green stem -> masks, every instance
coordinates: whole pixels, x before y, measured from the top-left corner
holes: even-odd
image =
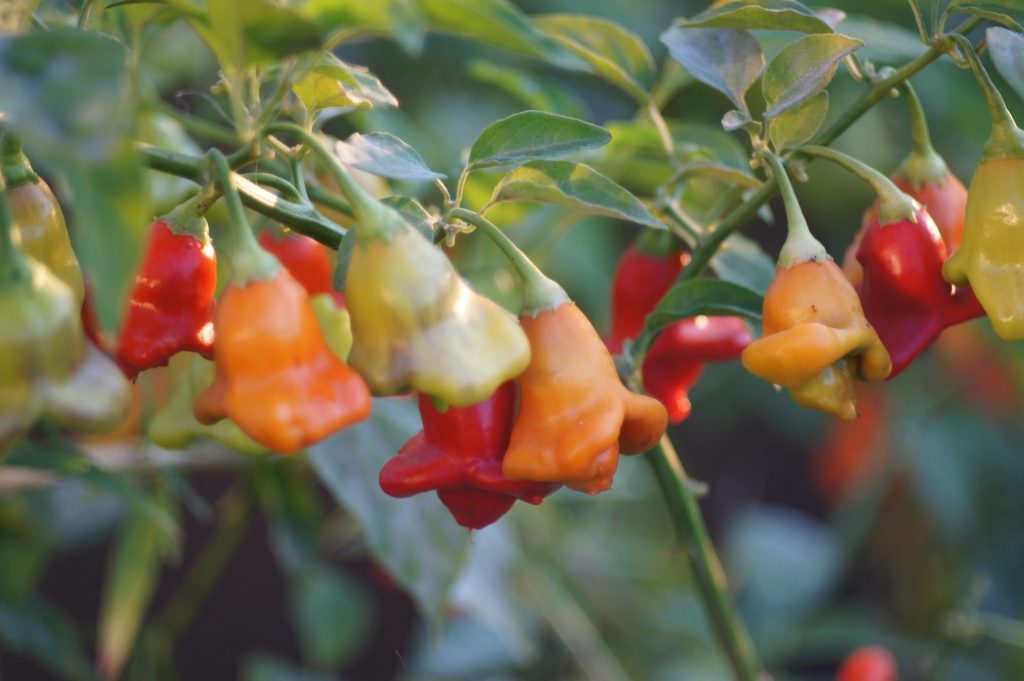
[[[880,202],[879,211],[880,222],[885,225],[905,220],[916,221],[916,215],[921,206],[912,198],[901,190],[890,180],[886,176],[855,158],[831,148],[815,146],[806,146],[799,149],[799,153],[829,160],[853,174],[870,185],[878,196]]]
[[[765,153],[764,158],[769,162],[774,176],[780,187],[786,211],[788,234],[778,259],[778,267],[789,268],[802,262],[827,260],[829,256],[823,245],[812,235],[783,164],[774,154]]]
[[[0,173],[8,190],[27,184],[38,182],[39,178],[33,169],[29,161],[23,152],[20,140],[14,134],[4,133],[0,139]]]
[[[252,281],[273,278],[282,267],[275,257],[260,247],[249,225],[240,196],[233,182],[232,172],[224,155],[218,149],[211,149],[207,154],[213,174],[222,189],[229,213],[230,242],[231,248],[232,284],[243,287]]]
[[[520,276],[523,284],[522,314],[536,316],[542,312],[555,309],[570,300],[562,287],[545,275],[518,247],[509,237],[490,221],[474,212],[463,208],[455,208],[448,213],[450,217],[460,219],[477,227],[498,247],[509,260]]]
[[[906,179],[916,189],[929,184],[943,184],[950,173],[944,160],[935,150],[932,144],[924,109],[914,89],[908,81],[901,85],[905,92],[911,116],[912,150],[902,163],[896,174]]]
[[[1024,156],[1024,132],[1018,128],[1001,95],[982,64],[970,40],[961,35],[951,35],[950,39],[960,48],[975,75],[989,109],[993,125],[993,130],[983,150],[983,160],[998,158],[1012,158]]]
[[[678,539],[686,551],[704,607],[711,621],[718,645],[729,662],[737,681],[756,681],[765,678],[756,650],[729,591],[724,571],[710,538],[697,501],[696,486],[687,477],[677,454],[667,436],[663,436],[660,442],[644,456],[652,469],[670,514]]]

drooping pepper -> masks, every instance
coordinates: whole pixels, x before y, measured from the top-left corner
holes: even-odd
[[[744,350],[741,358],[745,367],[753,374],[787,388],[797,404],[828,412],[843,421],[856,418],[854,376],[873,381],[885,380],[891,369],[891,361],[877,334],[865,318],[856,292],[820,244],[810,232],[781,162],[774,155],[766,154],[780,185],[789,221],[789,235],[780,254],[776,274],[764,298],[762,335]]]
[[[216,256],[202,212],[207,207],[208,198],[185,203],[151,224],[148,247],[130,295],[115,353],[118,361],[127,376],[132,380],[141,370],[166,365],[170,357],[179,352],[195,352],[212,359],[214,340],[213,318],[217,271]]]
[[[325,341],[332,352],[343,361],[347,360],[352,344],[352,335],[350,317],[347,309],[339,306],[336,297],[331,294],[322,293],[310,296],[310,301],[316,314]]]
[[[962,50],[966,54],[985,95],[993,122],[992,133],[984,148],[981,161],[970,184],[962,246],[943,265],[943,276],[949,282],[958,285],[969,283],[988,316],[996,333],[1005,340],[1024,340],[1024,234],[1020,228],[1024,223],[1024,131],[1017,127],[1002,98],[982,66],[969,41],[956,39]]]
[[[283,269],[278,261],[258,245],[247,224],[241,201],[230,182],[230,171],[224,156],[214,149],[209,154],[231,214],[232,258],[232,279],[218,303],[215,320],[215,377],[212,385],[198,395],[193,409],[197,420],[208,425],[228,416],[254,441],[282,454],[293,453],[368,415],[372,406],[369,392],[362,379],[329,349],[321,332],[315,312],[303,287]]]
[[[335,297],[340,305],[345,303],[343,293],[333,290],[333,261],[328,249],[312,238],[298,233],[279,233],[267,230],[260,234],[259,243],[263,248],[274,255],[295,279],[301,283],[310,296],[327,293]]]
[[[654,342],[646,354],[641,370],[645,389],[665,405],[671,422],[678,423],[689,416],[692,407],[688,394],[699,378],[704,362],[736,359],[752,338],[746,325],[739,317],[715,317],[699,316],[678,321],[666,328]],[[646,317],[670,288],[689,259],[689,255],[670,247],[666,255],[645,252],[636,246],[631,246],[620,259],[614,275],[612,287],[612,326],[607,345],[612,352],[621,352],[625,340],[637,337],[642,331]]]
[[[870,184],[878,195],[878,206],[873,212],[874,218],[862,235],[857,255],[864,275],[858,290],[866,318],[877,332],[893,363],[889,379],[899,374],[919,355],[928,348],[945,328],[984,315],[982,308],[968,287],[955,288],[942,279],[941,269],[946,257],[946,247],[931,217],[915,200],[900,190],[880,173],[849,156],[824,147],[805,147],[804,152],[836,162]]]
[[[435,490],[461,526],[478,529],[494,522],[510,509],[517,498],[538,505],[544,497],[558,488],[557,484],[526,481],[510,481],[502,474],[502,458],[508,445],[515,409],[516,391],[514,382],[507,382],[485,401],[466,407],[451,407],[442,413],[423,393],[419,397],[419,409],[423,423],[423,430],[406,443],[397,454],[382,468],[379,479],[382,490],[391,496],[404,497]]]
[[[845,659],[836,678],[836,681],[897,681],[898,675],[898,669],[896,660],[888,650],[879,646],[866,646],[856,650]]]
[[[0,453],[8,447],[41,418],[48,418],[60,426],[78,432],[99,432],[111,430],[124,419],[130,407],[131,398],[128,384],[112,362],[101,352],[85,340],[80,317],[80,301],[70,287],[39,262],[23,255],[13,242],[13,223],[6,192],[0,195]]]

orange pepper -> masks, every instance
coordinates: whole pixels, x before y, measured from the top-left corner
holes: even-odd
[[[315,312],[304,289],[291,275],[281,269],[273,278],[252,280],[243,286],[230,285],[218,303],[215,321],[217,340],[215,347],[216,373],[214,383],[197,397],[193,412],[200,423],[211,424],[229,416],[253,440],[279,453],[294,453],[344,427],[367,417],[372,406],[369,391],[362,379],[329,349],[322,335]]]
[[[521,316],[521,325],[531,345],[531,360],[520,380],[521,405],[503,463],[503,472],[508,479],[561,482],[574,489],[594,494],[608,489],[617,468],[619,453],[633,454],[645,451],[654,445],[664,432],[667,422],[666,408],[656,399],[630,392],[619,380],[614,363],[599,335],[575,304],[566,301],[555,309]]]

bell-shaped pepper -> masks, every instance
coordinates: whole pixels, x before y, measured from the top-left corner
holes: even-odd
[[[215,377],[212,385],[198,395],[193,409],[197,420],[208,425],[226,417],[233,419],[251,439],[279,453],[293,453],[368,415],[372,406],[369,392],[362,379],[328,348],[306,291],[281,266],[277,260],[258,245],[247,224],[241,201],[232,185],[226,158],[214,149],[209,154],[220,185],[224,188],[231,217],[232,279],[218,303],[215,319]]]
[[[536,505],[560,485],[540,482],[507,480],[502,473],[502,458],[508,445],[515,410],[516,390],[513,382],[507,382],[485,401],[466,407],[451,407],[441,413],[426,395],[419,395],[419,407],[424,429],[406,443],[397,454],[382,468],[379,479],[382,490],[391,496],[404,497],[435,490],[461,526],[478,529],[495,521],[508,510],[517,498]]]
[[[260,245],[275,256],[288,271],[306,290],[310,296],[327,293],[335,297],[340,305],[345,303],[343,293],[333,290],[333,259],[328,248],[310,237],[297,233],[276,232],[268,230],[261,232],[259,240]]]
[[[621,383],[610,355],[594,328],[573,302],[564,302],[555,308],[521,316],[521,323],[530,341],[532,352],[530,364],[520,377],[521,404],[503,464],[504,475],[511,480],[534,480],[565,483],[570,488],[594,494],[610,488],[620,453],[639,453],[651,448],[663,434],[667,423],[666,407],[653,398],[631,392]]]
[[[1017,127],[1004,102],[979,61],[969,42],[957,40],[973,68],[985,95],[993,122],[992,133],[984,149],[981,161],[970,184],[962,245],[943,265],[943,276],[949,282],[958,285],[969,283],[988,316],[996,333],[1005,340],[1024,340],[1024,233],[1021,228],[1024,223],[1024,131]]]
[[[215,251],[210,240],[205,219],[198,213],[196,204],[190,201],[151,225],[148,247],[130,295],[115,354],[126,375],[132,379],[142,370],[166,365],[170,357],[179,352],[195,352],[212,359],[214,339],[213,318],[217,271]],[[206,209],[201,201],[198,210]]]
[[[855,376],[874,381],[884,380],[891,370],[891,361],[877,334],[865,318],[856,291],[810,232],[781,162],[772,155],[766,154],[782,191],[789,223],[789,235],[780,254],[777,272],[764,298],[762,335],[743,351],[741,361],[751,373],[788,389],[794,401],[801,405],[825,411],[843,420],[852,420],[856,415],[853,381]]]
[[[739,317],[701,317],[679,320],[666,328],[654,342],[646,354],[641,370],[645,389],[667,407],[670,422],[677,423],[688,417],[692,407],[688,394],[699,378],[704,362],[736,359],[752,338],[746,325]],[[663,253],[646,252],[632,245],[620,259],[613,278],[611,303],[612,327],[608,340],[609,350],[620,353],[625,340],[638,338],[647,316],[672,286],[682,269],[689,261],[689,255],[670,246]]]
[[[201,424],[193,415],[193,405],[198,394],[210,386],[213,381],[215,371],[213,363],[201,357],[193,356],[180,356],[171,360],[170,364],[178,378],[178,384],[169,402],[150,421],[147,428],[147,435],[150,441],[159,446],[169,449],[185,449],[201,439],[211,439],[237,452],[255,456],[268,454],[272,451],[252,440],[231,419],[223,419],[211,425]]]

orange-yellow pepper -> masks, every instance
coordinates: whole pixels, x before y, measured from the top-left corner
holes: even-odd
[[[531,361],[520,378],[521,405],[503,463],[503,472],[508,479],[561,482],[574,489],[594,494],[610,488],[620,453],[631,454],[645,451],[656,443],[667,426],[666,408],[656,399],[630,392],[620,381],[613,361],[597,332],[575,304],[565,301],[555,309],[521,316],[521,324],[531,344]]]

